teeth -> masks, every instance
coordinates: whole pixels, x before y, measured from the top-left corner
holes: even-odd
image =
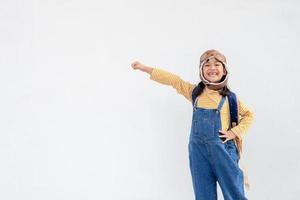
[[[208,73],[208,75],[218,75],[215,73]]]

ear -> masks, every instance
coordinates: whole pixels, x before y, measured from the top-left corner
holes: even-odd
[[[224,75],[227,75],[227,71],[225,67],[224,66],[224,70],[222,71],[224,71]]]

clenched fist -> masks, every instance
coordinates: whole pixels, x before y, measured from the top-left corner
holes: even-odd
[[[153,69],[152,67],[149,67],[143,64],[138,61],[134,61],[131,65],[132,68],[136,70],[136,69],[140,70],[144,72],[146,72],[150,74],[151,74],[151,73]]]

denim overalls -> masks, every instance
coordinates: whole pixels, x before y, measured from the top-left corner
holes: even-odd
[[[233,140],[230,140],[223,144],[223,140],[219,137],[220,133],[217,131],[221,130],[221,123],[220,112],[226,98],[223,96],[217,108],[218,109],[207,109],[196,107],[199,96],[198,96],[193,106],[193,111],[192,124],[189,142],[189,155],[190,167],[194,191],[196,200],[217,200],[217,188],[216,181],[218,181],[225,200],[247,200],[244,193],[243,177],[243,173],[238,164],[239,160],[238,150]]]

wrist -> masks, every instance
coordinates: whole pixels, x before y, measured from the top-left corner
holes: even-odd
[[[230,131],[235,139],[235,137],[238,137],[236,133],[234,131],[230,130]]]
[[[150,74],[152,73],[153,69],[152,67],[144,66],[141,68],[142,71],[147,73]]]

